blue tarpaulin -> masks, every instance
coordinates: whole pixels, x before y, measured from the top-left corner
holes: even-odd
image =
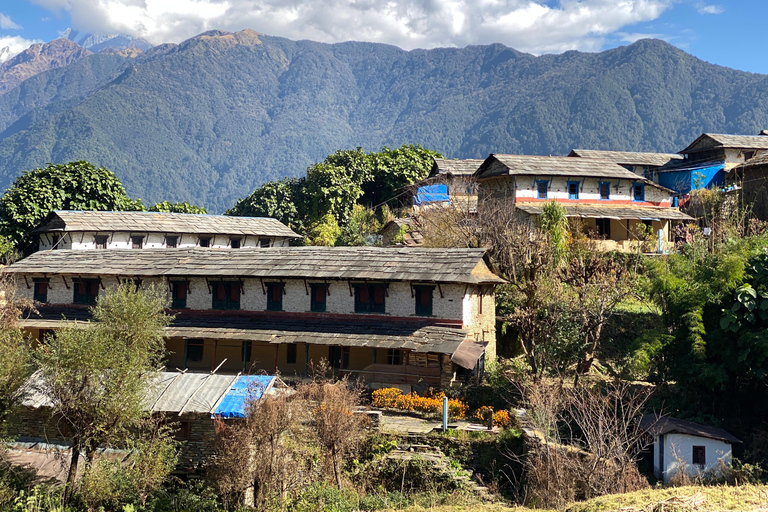
[[[720,162],[715,164],[707,164],[696,166],[689,166],[667,171],[658,171],[659,184],[673,190],[679,194],[686,194],[695,189],[721,187],[725,183],[724,163]]]
[[[244,418],[247,402],[260,399],[273,381],[274,377],[267,375],[259,375],[255,376],[239,376],[226,393],[214,412],[213,416],[227,418]]]
[[[447,185],[443,184],[438,184],[436,185],[431,185],[419,187],[416,194],[414,201],[416,205],[437,202],[451,202],[448,193]]]

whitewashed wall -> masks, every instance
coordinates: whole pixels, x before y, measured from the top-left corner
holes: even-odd
[[[465,295],[465,286],[456,284],[442,284],[443,298],[436,285],[433,292],[433,314],[431,318],[458,321],[462,321],[467,328],[473,325],[478,319],[478,299],[471,286]],[[389,284],[388,295],[385,299],[385,316],[396,317],[417,317],[415,313],[415,297],[411,297],[411,289],[409,283],[393,282]],[[326,297],[326,313],[337,314],[355,314],[354,297],[354,287],[351,295],[348,281],[329,281],[330,295]],[[310,312],[311,301],[303,280],[286,280],[283,298],[283,312],[302,313]],[[267,298],[258,279],[244,279],[244,292],[240,297],[240,309],[246,311],[265,311],[267,307]],[[212,310],[212,298],[205,278],[191,278],[189,285],[189,292],[187,296],[187,308],[193,310]],[[66,276],[67,288],[61,276],[55,276],[50,279],[48,294],[48,304],[72,304],[74,295],[72,276]],[[18,292],[21,297],[33,299],[32,277],[28,275],[27,282],[21,276],[17,281]],[[171,298],[171,294],[167,280],[159,278],[142,279],[142,284],[146,286],[154,284]],[[493,316],[493,294],[484,296],[484,313]],[[118,284],[116,277],[102,277],[102,282],[106,290]],[[307,288],[313,283],[322,283],[322,281],[307,279]],[[277,280],[264,279],[265,290],[266,284]],[[235,279],[225,279],[234,283]],[[100,294],[105,291],[100,288]]]
[[[721,441],[702,437],[684,434],[665,434],[663,438],[664,451],[663,468],[660,468],[659,451],[660,436],[654,437],[654,469],[657,474],[661,472],[665,482],[668,482],[679,468],[677,459],[683,460],[687,467],[687,471],[690,476],[716,470],[719,465],[719,460],[723,461],[726,465],[730,465],[732,458],[732,449],[731,444]],[[693,465],[692,460],[693,446],[705,446],[705,466]]]
[[[165,234],[159,233],[121,232],[110,233],[102,232],[68,232],[60,242],[56,245],[56,249],[90,250],[96,249],[95,238],[98,234],[108,236],[107,243],[107,249],[132,249],[131,236],[144,236],[143,248],[166,248]],[[189,248],[199,246],[199,237],[206,237],[211,239],[210,248],[229,248],[231,238],[241,239],[241,247],[258,247],[260,238],[269,238],[272,247],[284,247],[289,245],[289,239],[278,237],[265,237],[232,235],[226,234],[215,235],[179,234],[168,233],[169,236],[177,236],[177,248]],[[39,250],[48,250],[52,248],[52,233],[39,235]]]
[[[609,179],[588,178],[570,181],[579,182],[579,194],[578,201],[583,202],[592,202],[606,205],[611,202],[624,203],[636,203],[632,198],[632,181],[628,179]],[[551,182],[548,177],[540,176],[535,178],[530,176],[517,176],[515,194],[517,202],[525,202],[539,200],[536,181],[547,179],[549,183],[549,187],[546,200],[554,199],[565,202],[569,202],[568,185],[568,177],[551,177]],[[649,184],[644,186],[645,202],[668,205],[670,204],[670,194]],[[608,201],[601,199],[599,186],[600,182],[610,182],[610,192]],[[515,181],[510,178],[508,186],[515,186]]]

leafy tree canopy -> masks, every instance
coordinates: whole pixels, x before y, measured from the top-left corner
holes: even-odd
[[[28,251],[34,248],[33,240],[27,233],[38,224],[53,210],[117,210],[140,211],[145,210],[141,201],[129,198],[122,184],[113,173],[102,167],[98,168],[86,161],[76,161],[65,164],[49,164],[45,167],[25,172],[15,180],[13,184],[0,199],[0,233],[23,250]]]
[[[185,201],[186,202],[181,202],[171,203],[167,201],[162,201],[164,202],[157,203],[151,206],[147,211],[153,212],[176,213],[199,214],[208,214],[207,210],[203,207],[197,206]]]
[[[234,207],[227,211],[228,215],[273,217],[297,230],[305,230],[328,225],[327,215],[331,215],[339,227],[344,228],[351,222],[360,225],[362,213],[354,207],[360,205],[375,208],[395,199],[401,188],[425,178],[432,167],[433,158],[441,158],[440,154],[417,145],[405,145],[395,149],[384,147],[381,152],[366,152],[360,147],[350,150],[340,150],[330,155],[323,161],[308,167],[306,177],[269,182],[257,189],[249,196],[238,201]],[[362,237],[355,235],[341,237],[340,243],[359,242]],[[328,243],[330,238],[323,236],[324,243]]]

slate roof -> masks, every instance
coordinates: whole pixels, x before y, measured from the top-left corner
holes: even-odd
[[[469,284],[501,284],[505,281],[492,273],[484,261],[485,249],[437,249],[415,248],[349,247],[308,247],[221,249],[203,248],[121,250],[58,250],[37,252],[8,267],[7,272],[33,274],[58,274],[104,276],[115,275],[145,277],[177,276],[294,279],[312,278],[321,279],[402,281],[424,281]]]
[[[473,175],[484,161],[483,159],[470,159],[456,160],[433,158],[434,162],[429,176],[432,177],[442,174],[449,174],[461,176],[469,176]]]
[[[682,154],[714,148],[753,149],[768,149],[768,136],[764,135],[738,135],[722,134],[706,133],[701,135],[693,142],[678,153]]]
[[[667,207],[635,206],[622,206],[579,205],[562,204],[568,217],[595,218],[632,219],[656,219],[679,220],[694,220],[693,218],[675,208]],[[515,207],[531,215],[540,215],[542,203],[516,203]]]
[[[729,443],[742,443],[739,439],[722,429],[714,427],[701,425],[696,423],[667,416],[660,416],[653,414],[649,414],[642,417],[639,426],[653,435],[662,435],[670,433],[676,433],[696,436],[723,441]]]
[[[594,159],[567,157],[555,157],[520,155],[492,154],[484,162],[474,176],[479,179],[500,176],[528,175],[533,176],[561,176],[577,178],[589,177],[626,179],[645,182],[651,185],[658,186],[614,162],[600,159]]]
[[[92,211],[78,211],[60,210],[51,212],[32,233],[53,232],[111,232],[216,234],[250,236],[261,236],[295,238],[302,237],[276,219],[263,217],[246,217],[154,212]]]
[[[768,165],[768,153],[761,155],[757,156],[741,164],[737,167],[741,169],[746,169],[756,167],[764,166]]]
[[[666,164],[673,160],[681,160],[682,156],[677,154],[644,152],[633,152],[613,151],[595,150],[575,149],[567,156],[572,157],[579,157],[593,159],[602,159],[622,165],[632,165],[661,166]]]
[[[177,313],[171,325],[164,330],[164,336],[169,337],[222,339],[263,342],[272,344],[295,343],[357,347],[384,348],[398,348],[421,352],[453,354],[467,337],[467,332],[456,325],[436,324],[420,319],[397,322],[376,317],[345,318],[329,315],[305,315],[301,316],[262,312],[182,312]],[[90,319],[90,310],[84,307],[72,306],[52,306],[40,305],[38,309],[38,314],[20,321],[20,327],[50,329],[57,328],[63,318],[84,322]]]

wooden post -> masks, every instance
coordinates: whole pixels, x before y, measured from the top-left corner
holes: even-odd
[[[214,349],[212,358],[211,371],[212,373],[216,367],[216,359],[217,351],[218,339],[214,340]]]

